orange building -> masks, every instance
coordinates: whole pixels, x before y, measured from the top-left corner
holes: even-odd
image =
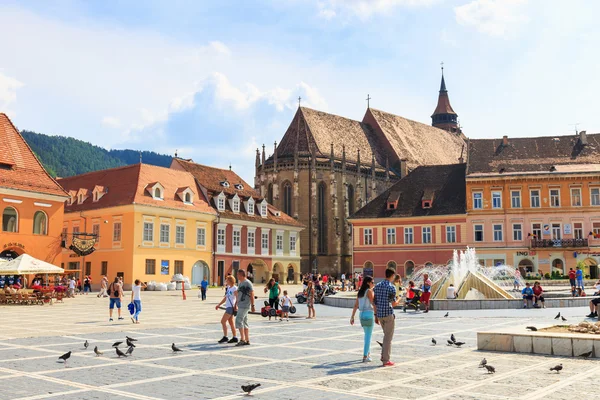
[[[11,259],[25,253],[42,260],[55,264],[59,262],[61,250],[61,233],[63,221],[63,204],[68,195],[45,170],[16,128],[5,114],[0,113],[0,200],[2,211],[2,228],[0,232],[0,258]]]
[[[126,288],[135,280],[165,282],[170,281],[173,274],[180,273],[191,278],[191,284],[199,284],[204,276],[208,277],[212,266],[212,230],[216,214],[190,173],[144,164],[136,164],[129,166],[88,173],[58,180],[70,196],[65,206],[64,231],[67,247],[79,233],[88,233],[97,238],[92,254],[81,256],[64,248],[62,255],[62,265],[65,271],[76,276],[91,275],[94,288],[98,286],[102,275],[106,275],[111,279],[116,276],[123,276]]]
[[[486,265],[508,264],[520,268],[522,274],[550,273],[555,271],[563,275],[578,264],[585,265],[585,274],[594,279],[599,277],[600,249],[600,134],[588,135],[583,132],[575,136],[525,138],[479,139],[469,141],[467,176],[467,242],[475,247],[480,261]]]

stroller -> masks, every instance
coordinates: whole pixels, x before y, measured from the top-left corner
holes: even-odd
[[[422,290],[414,287],[413,287],[408,290],[403,308],[403,311],[406,312],[408,307],[414,307],[415,311],[416,313],[417,311],[418,313],[421,302],[420,301]]]

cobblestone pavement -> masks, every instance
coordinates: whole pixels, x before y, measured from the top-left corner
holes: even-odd
[[[171,294],[144,293],[143,324],[107,323],[105,299],[81,296],[53,306],[0,306],[0,322],[13,333],[0,338],[0,400],[11,399],[234,399],[243,397],[239,386],[249,383],[261,383],[261,387],[252,394],[255,399],[494,399],[597,399],[595,383],[600,372],[600,362],[593,360],[577,360],[558,357],[482,352],[476,351],[476,331],[519,324],[550,322],[557,310],[512,310],[507,315],[497,312],[451,312],[447,319],[441,311],[427,314],[398,313],[393,352],[394,367],[382,369],[377,361],[380,347],[374,342],[382,338],[381,328],[375,327],[372,350],[374,362],[365,364],[361,362],[363,332],[360,326],[350,326],[348,322],[349,310],[317,307],[317,320],[293,319],[288,322],[268,321],[259,316],[250,316],[252,346],[237,347],[216,344],[222,333],[216,320],[222,315],[213,309],[221,292],[214,292],[204,304],[191,295],[186,302]],[[137,338],[137,346],[130,358],[118,358],[111,346],[114,341],[124,340],[125,334]],[[477,367],[483,356],[497,369],[496,374],[491,375]],[[444,345],[451,333],[467,344],[461,349]],[[57,358],[68,350],[73,352],[66,369]],[[571,320],[585,311],[581,309],[562,309]],[[549,368],[559,363],[565,366],[560,374],[550,372]],[[184,351],[175,355],[169,348],[173,342]],[[92,350],[96,346],[105,354],[96,358]],[[431,337],[437,338],[438,346],[431,346]],[[87,339],[91,346],[86,350],[82,345]],[[305,314],[305,307],[299,306],[299,314]]]

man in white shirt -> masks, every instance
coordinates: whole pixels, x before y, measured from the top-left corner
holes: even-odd
[[[447,299],[456,299],[456,290],[452,283],[447,289]]]
[[[74,297],[74,292],[76,284],[74,277],[71,277],[68,282],[68,288],[67,297]]]
[[[345,283],[346,277],[344,273],[341,274],[341,279],[342,291],[346,290],[345,289]]]

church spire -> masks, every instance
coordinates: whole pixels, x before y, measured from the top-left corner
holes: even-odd
[[[454,111],[451,106],[445,81],[443,63],[441,68],[442,72],[440,88],[437,105],[435,110],[431,117],[432,119],[432,126],[455,133],[460,133],[460,129],[458,125],[458,116]]]

